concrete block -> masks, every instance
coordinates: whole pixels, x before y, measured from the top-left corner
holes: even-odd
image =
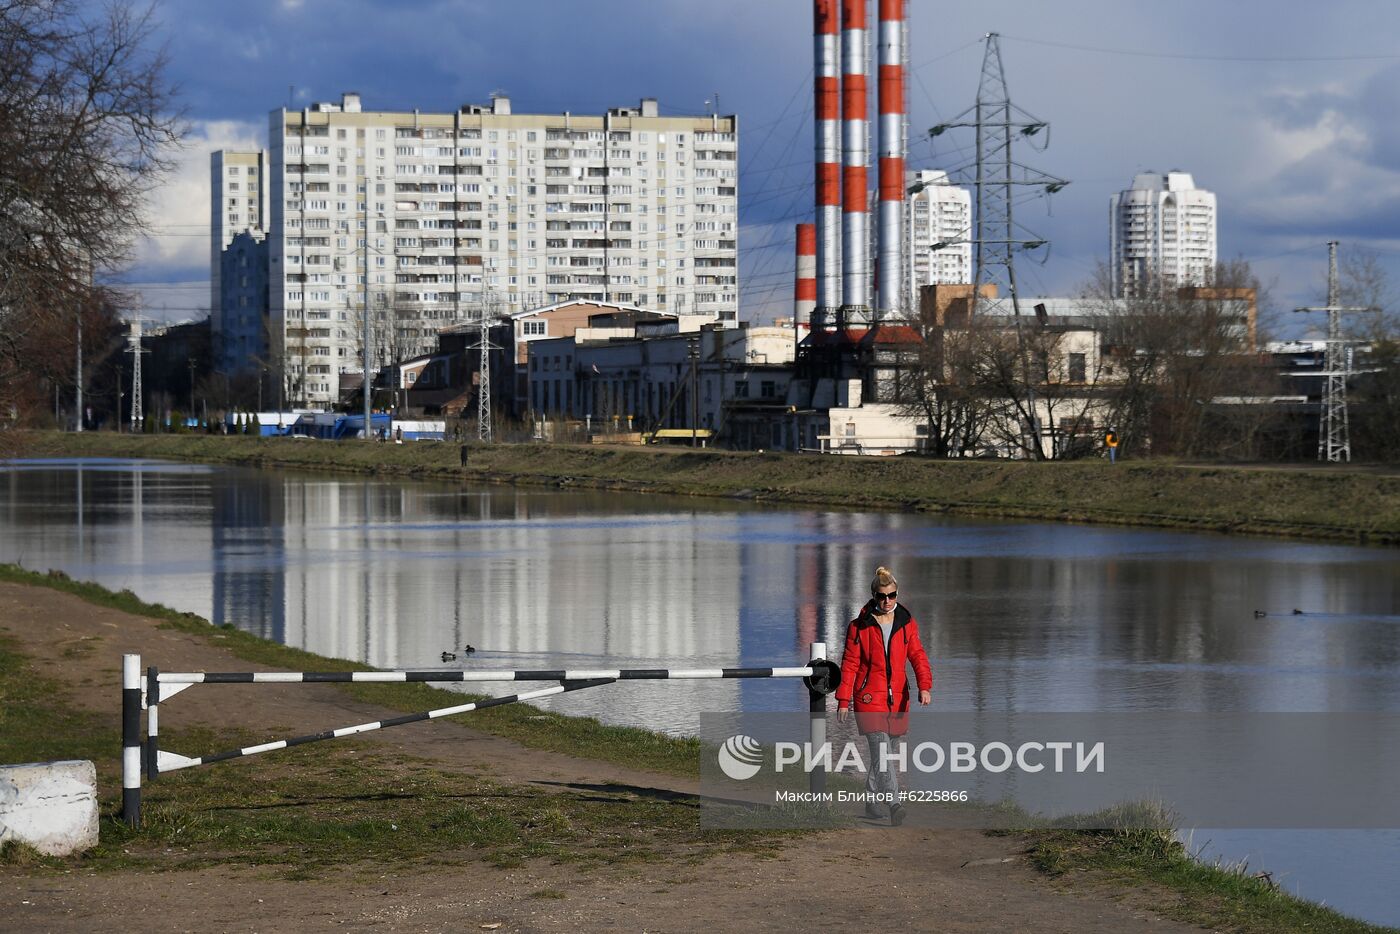
[[[90,760],[67,761],[0,766],[0,842],[13,839],[27,843],[42,853],[61,856],[84,850],[97,844],[99,833],[98,807],[95,766]]]

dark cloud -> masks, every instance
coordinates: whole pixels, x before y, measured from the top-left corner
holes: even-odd
[[[1337,0],[1322,18],[1298,0],[1280,0],[1262,17],[1256,5],[1182,0],[1168,7],[1097,0],[993,0],[957,5],[911,2],[911,163],[949,168],[968,160],[972,139],[948,134],[931,144],[922,131],[970,106],[976,94],[983,33],[999,28],[1012,99],[1053,124],[1049,151],[1018,153],[1021,160],[1073,181],[1047,211],[1041,202],[1020,209],[1023,223],[1052,241],[1051,259],[1026,271],[1038,291],[1073,291],[1107,250],[1108,198],[1142,170],[1181,167],[1220,199],[1221,256],[1265,256],[1329,226],[1356,238],[1385,236],[1385,215],[1397,205],[1388,173],[1400,167],[1400,65],[1374,60],[1247,62],[1242,58],[1344,56],[1379,51],[1400,24],[1400,6]],[[169,27],[174,68],[194,119],[264,122],[295,85],[296,106],[358,90],[367,108],[449,110],[503,88],[521,111],[596,111],[654,95],[667,112],[699,112],[716,91],[723,110],[740,114],[744,307],[784,309],[790,293],[792,225],[810,216],[810,0],[592,0],[586,4],[553,0],[268,0],[239,4],[165,0],[161,13]],[[1331,149],[1330,158],[1283,156],[1290,137],[1313,132]],[[1348,133],[1335,137],[1328,121],[1340,122]]]

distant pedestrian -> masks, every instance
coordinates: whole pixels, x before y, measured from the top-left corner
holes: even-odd
[[[857,727],[868,744],[866,817],[881,818],[888,811],[892,825],[900,825],[906,816],[900,801],[897,772],[882,758],[895,739],[907,733],[910,692],[906,668],[913,664],[920,705],[931,703],[932,678],[930,664],[918,634],[916,619],[897,600],[897,580],[886,567],[878,567],[871,583],[871,598],[848,627],[841,667],[843,673],[837,693],[838,719],[846,720],[854,706]]]

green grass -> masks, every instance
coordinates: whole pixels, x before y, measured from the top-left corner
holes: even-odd
[[[63,697],[63,686],[58,682],[38,676],[18,649],[17,642],[11,637],[0,635],[0,763],[20,763],[72,759],[109,760],[121,745],[119,729],[95,714],[77,710],[53,699]]]
[[[516,444],[468,446],[469,463],[462,467],[457,444],[427,443],[396,445],[189,435],[136,436],[94,432],[79,434],[49,432],[22,435],[31,453],[67,456],[160,457],[213,463],[487,482],[501,482],[711,496],[845,508],[903,509],[947,514],[1186,529],[1381,544],[1400,544],[1400,476],[1394,470],[1289,466],[1189,465],[1154,459],[1113,464],[1098,460],[1039,463],[1012,461],[948,461],[914,457],[867,458],[658,448]]]
[[[11,841],[0,849],[0,865],[22,870],[85,868],[159,870],[194,868],[235,860],[243,864],[269,866],[294,878],[322,877],[338,867],[455,864],[468,859],[509,867],[537,858],[590,865],[629,865],[669,859],[702,860],[727,853],[772,851],[788,834],[770,831],[719,832],[700,828],[699,801],[693,797],[648,793],[617,785],[554,792],[499,782],[483,775],[447,773],[429,762],[371,751],[349,739],[325,744],[316,755],[278,752],[216,766],[173,772],[144,784],[142,829],[133,831],[120,821],[116,754],[121,742],[115,719],[73,709],[61,682],[41,676],[17,649],[13,638],[0,635],[0,763],[89,758],[98,764],[102,815],[101,844],[79,857],[58,860]],[[163,745],[191,751],[236,748],[262,738],[248,731],[197,728],[163,732]]]
[[[593,718],[566,716],[525,705],[506,705],[464,715],[462,721],[472,727],[535,748],[559,753],[580,755],[634,769],[683,776],[698,776],[700,745],[697,739],[672,737],[638,728],[606,725]],[[0,581],[44,586],[75,595],[96,605],[161,620],[162,625],[195,635],[247,661],[292,671],[343,671],[372,670],[366,665],[321,656],[266,640],[229,626],[214,627],[202,617],[144,601],[126,589],[117,593],[99,585],[75,580],[56,570],[43,574],[11,565],[0,564]],[[356,699],[399,711],[414,712],[461,704],[484,696],[449,691],[421,683],[356,683],[337,686]],[[159,664],[160,659],[144,659],[148,663]]]
[[[448,774],[432,764],[374,753],[350,739],[325,744],[315,757],[282,752],[164,775],[143,789],[144,828],[134,833],[118,820],[119,799],[103,797],[102,844],[80,857],[56,860],[13,842],[0,847],[0,865],[22,872],[81,868],[159,870],[237,862],[263,866],[289,880],[381,871],[386,864],[453,865],[470,858],[503,867],[542,857],[584,866],[645,866],[658,861],[699,861],[734,853],[775,855],[802,831],[701,830],[695,798],[645,795],[624,787],[591,788],[553,794],[476,775]],[[1196,863],[1168,830],[1038,830],[1013,834],[1027,841],[1030,863],[1049,875],[1079,884],[1106,885],[1115,897],[1130,893],[1144,906],[1173,918],[1241,934],[1291,931],[1371,934],[1395,930],[1366,924],[1298,899],[1242,871]],[[98,764],[100,787],[116,789],[116,721],[70,708],[61,683],[38,676],[9,637],[0,636],[0,762],[87,758]],[[469,724],[534,746],[674,774],[696,774],[699,743],[510,705],[472,715]],[[349,670],[357,666],[288,648],[233,629],[211,627],[203,619],[54,572],[43,574],[0,564],[0,580],[52,588],[201,636],[245,659],[292,670]],[[402,709],[426,709],[463,696],[420,685],[341,685],[364,700]],[[162,732],[163,745],[188,751],[229,749],[266,738],[243,731],[191,729]],[[1122,824],[1145,823],[1157,811],[1124,810]],[[550,900],[563,894],[544,888],[530,896]],[[830,826],[828,814],[814,814],[817,825]]]
[[[316,755],[275,753],[210,769],[197,768],[165,775],[144,787],[142,829],[137,834],[116,823],[108,826],[99,859],[110,865],[154,869],[193,867],[235,858],[246,864],[280,866],[292,862],[300,875],[325,875],[331,868],[364,864],[453,865],[472,858],[505,868],[540,858],[589,866],[642,864],[682,854],[689,860],[776,846],[783,834],[753,832],[726,834],[701,829],[696,798],[652,797],[618,785],[557,792],[498,782],[487,777],[446,772],[423,760],[371,752],[352,742],[343,741],[321,748]],[[168,738],[176,748],[226,748],[247,740],[225,733],[186,731]]]
[[[1057,879],[1084,878],[1122,888],[1146,889],[1151,908],[1175,919],[1237,934],[1273,934],[1277,932],[1328,932],[1332,934],[1381,934],[1398,930],[1347,918],[1328,908],[1296,898],[1265,879],[1251,874],[1245,869],[1208,865],[1193,859],[1171,832],[1150,830],[1046,831],[1034,833],[1028,854],[1031,864]],[[1151,898],[1152,889],[1168,894],[1162,898]]]

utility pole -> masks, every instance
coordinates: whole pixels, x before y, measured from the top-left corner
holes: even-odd
[[[371,425],[372,363],[370,305],[370,241],[371,233],[367,209],[365,215],[363,313],[362,319],[363,369],[362,393],[363,397],[363,437],[366,442],[372,441]],[[366,205],[368,204],[368,192],[365,193]]]
[[[75,379],[76,431],[81,433],[84,429],[83,406],[83,348],[82,307],[80,302],[77,319],[76,364]]]
[[[1070,183],[1016,162],[1012,150],[1016,138],[1030,140],[1043,132],[1048,146],[1049,124],[1010,102],[999,46],[999,33],[988,33],[976,103],[953,120],[930,128],[930,139],[958,126],[975,130],[975,160],[950,172],[972,180],[975,197],[974,267],[972,303],[975,313],[985,284],[997,287],[997,298],[989,300],[994,306],[1010,299],[1025,390],[1023,413],[1031,438],[1030,452],[1035,459],[1044,459],[1033,377],[1025,340],[1014,262],[1016,253],[1045,247],[1048,242],[1014,221],[1015,191],[1022,186],[1032,189],[1032,196],[1055,194]],[[944,249],[958,240],[933,244],[932,250]]]
[[[133,357],[132,374],[132,386],[130,416],[131,433],[143,432],[143,386],[141,357],[147,351],[142,346],[142,320],[138,314],[129,323],[128,347],[125,353],[131,353]]]
[[[497,292],[490,290],[483,297],[483,302],[480,307],[478,324],[479,334],[478,384],[477,431],[478,441],[490,443],[493,439],[491,413],[492,402],[491,397],[490,366],[489,351],[500,348],[490,343],[489,330],[498,308]]]
[[[1352,345],[1358,342],[1344,340],[1341,335],[1341,314],[1346,313],[1379,311],[1374,307],[1340,306],[1337,255],[1338,241],[1328,241],[1329,255],[1328,294],[1326,307],[1298,307],[1295,312],[1327,312],[1328,327],[1324,350],[1323,376],[1325,381],[1321,404],[1319,431],[1318,460],[1326,462],[1350,462],[1349,418],[1346,395],[1347,381],[1352,372]]]
[[[78,301],[77,312],[76,368],[75,377],[76,431],[81,433],[84,429],[83,364],[83,320],[84,304],[95,293],[94,282],[94,267],[92,254],[89,250],[87,267],[88,279],[88,292]]]
[[[699,334],[688,340],[689,347],[690,369],[690,388],[689,392],[691,413],[690,421],[692,431],[691,444],[693,448],[698,446],[698,405],[697,382],[697,369],[699,357]]]
[[[189,416],[193,417],[195,412],[195,359],[190,356],[187,360],[189,375],[189,407],[188,412]]]

